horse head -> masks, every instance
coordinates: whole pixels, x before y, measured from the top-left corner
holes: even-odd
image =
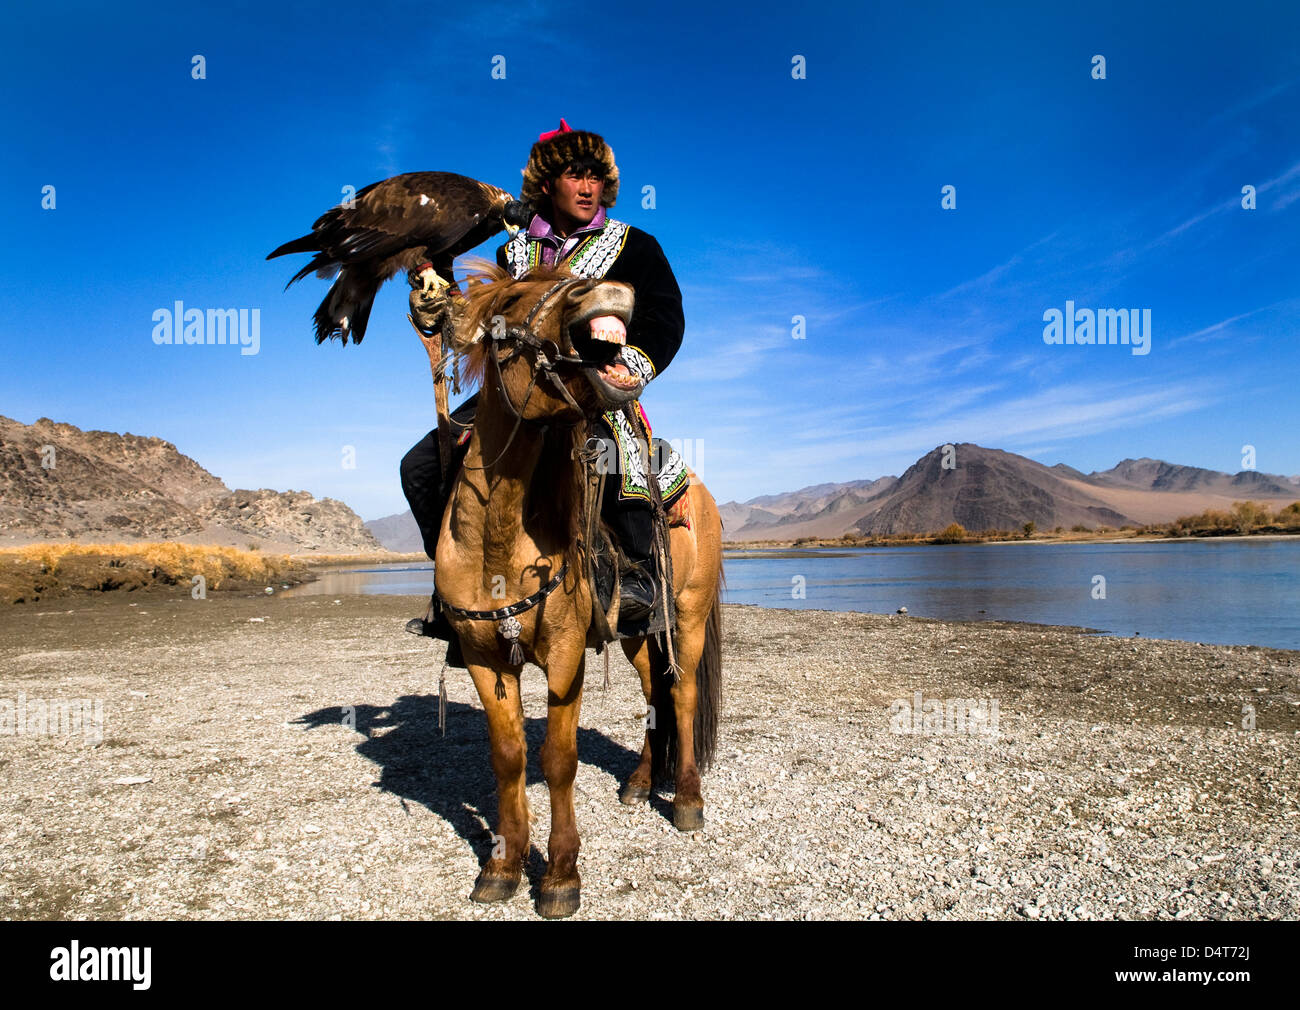
[[[615,316],[627,325],[632,317],[634,290],[627,284],[575,277],[564,270],[536,270],[517,280],[495,266],[481,268],[472,275],[464,307],[458,314],[456,350],[466,358],[465,377],[502,397],[510,410],[527,421],[544,422],[566,420],[574,423],[617,407],[640,396],[644,383],[622,360],[623,345],[593,337],[589,322],[600,316]]]

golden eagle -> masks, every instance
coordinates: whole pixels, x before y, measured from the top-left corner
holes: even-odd
[[[375,296],[380,286],[402,269],[409,271],[429,261],[437,273],[423,277],[425,288],[449,282],[454,258],[504,230],[525,226],[531,219],[532,210],[501,189],[458,174],[443,172],[412,172],[366,186],[347,203],[329,209],[313,224],[311,233],[279,246],[266,259],[291,253],[314,252],[316,256],[289,281],[285,288],[312,272],[325,279],[339,275],[314,316],[317,343],[338,336],[346,346],[349,336],[359,345],[364,335]]]

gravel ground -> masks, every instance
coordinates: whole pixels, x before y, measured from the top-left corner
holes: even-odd
[[[631,809],[617,803],[617,788],[635,765],[644,706],[631,665],[616,657],[610,689],[601,691],[602,661],[590,653],[577,785],[583,918],[1295,919],[1300,875],[1296,812],[1300,747],[1300,652],[1091,636],[1078,629],[728,606],[724,617],[724,709],[716,767],[704,777],[707,829],[687,835],[673,829],[668,797]],[[536,818],[527,887],[504,905],[476,906],[467,897],[490,841],[495,802],[484,720],[467,673],[449,670],[447,735],[436,731],[438,650],[400,630],[420,605],[411,596],[273,597],[214,593],[205,602],[162,590],[11,608],[0,615],[0,699],[102,699],[104,734],[0,735],[0,914],[13,918],[532,919],[549,825],[549,800],[536,753],[545,731],[545,687],[539,670],[525,671],[530,801]],[[891,732],[891,703],[924,699],[979,698],[998,702],[998,734]]]

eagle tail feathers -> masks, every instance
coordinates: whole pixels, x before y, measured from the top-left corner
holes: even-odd
[[[364,336],[378,287],[367,284],[364,279],[358,281],[345,269],[341,273],[316,312],[314,318],[317,345],[337,336],[346,345],[350,336],[354,343],[359,344]]]
[[[326,253],[319,253],[294,275],[285,286],[286,291],[289,286],[305,277],[309,274],[315,272],[320,276],[327,271],[324,275],[328,277],[333,275],[338,269],[338,264],[331,260]]]
[[[272,259],[284,255],[301,252],[320,252],[319,236],[314,232],[283,244],[267,255],[266,259]]]

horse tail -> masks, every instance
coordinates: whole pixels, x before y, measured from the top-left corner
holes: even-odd
[[[712,763],[716,748],[718,724],[721,715],[722,673],[722,594],[724,586],[723,572],[720,564],[714,600],[707,622],[704,648],[696,671],[697,703],[694,734],[696,760],[701,772],[708,770]]]
[[[722,675],[722,595],[724,587],[724,576],[720,566],[712,607],[706,622],[704,646],[696,670],[696,706],[693,737],[696,763],[701,773],[708,770],[715,755],[718,725],[721,713]],[[657,650],[660,661],[654,664],[652,695],[657,711],[664,714],[650,731],[652,759],[652,777],[657,781],[672,780],[676,778],[679,737],[671,699],[672,676],[667,669],[667,660],[661,651]]]

